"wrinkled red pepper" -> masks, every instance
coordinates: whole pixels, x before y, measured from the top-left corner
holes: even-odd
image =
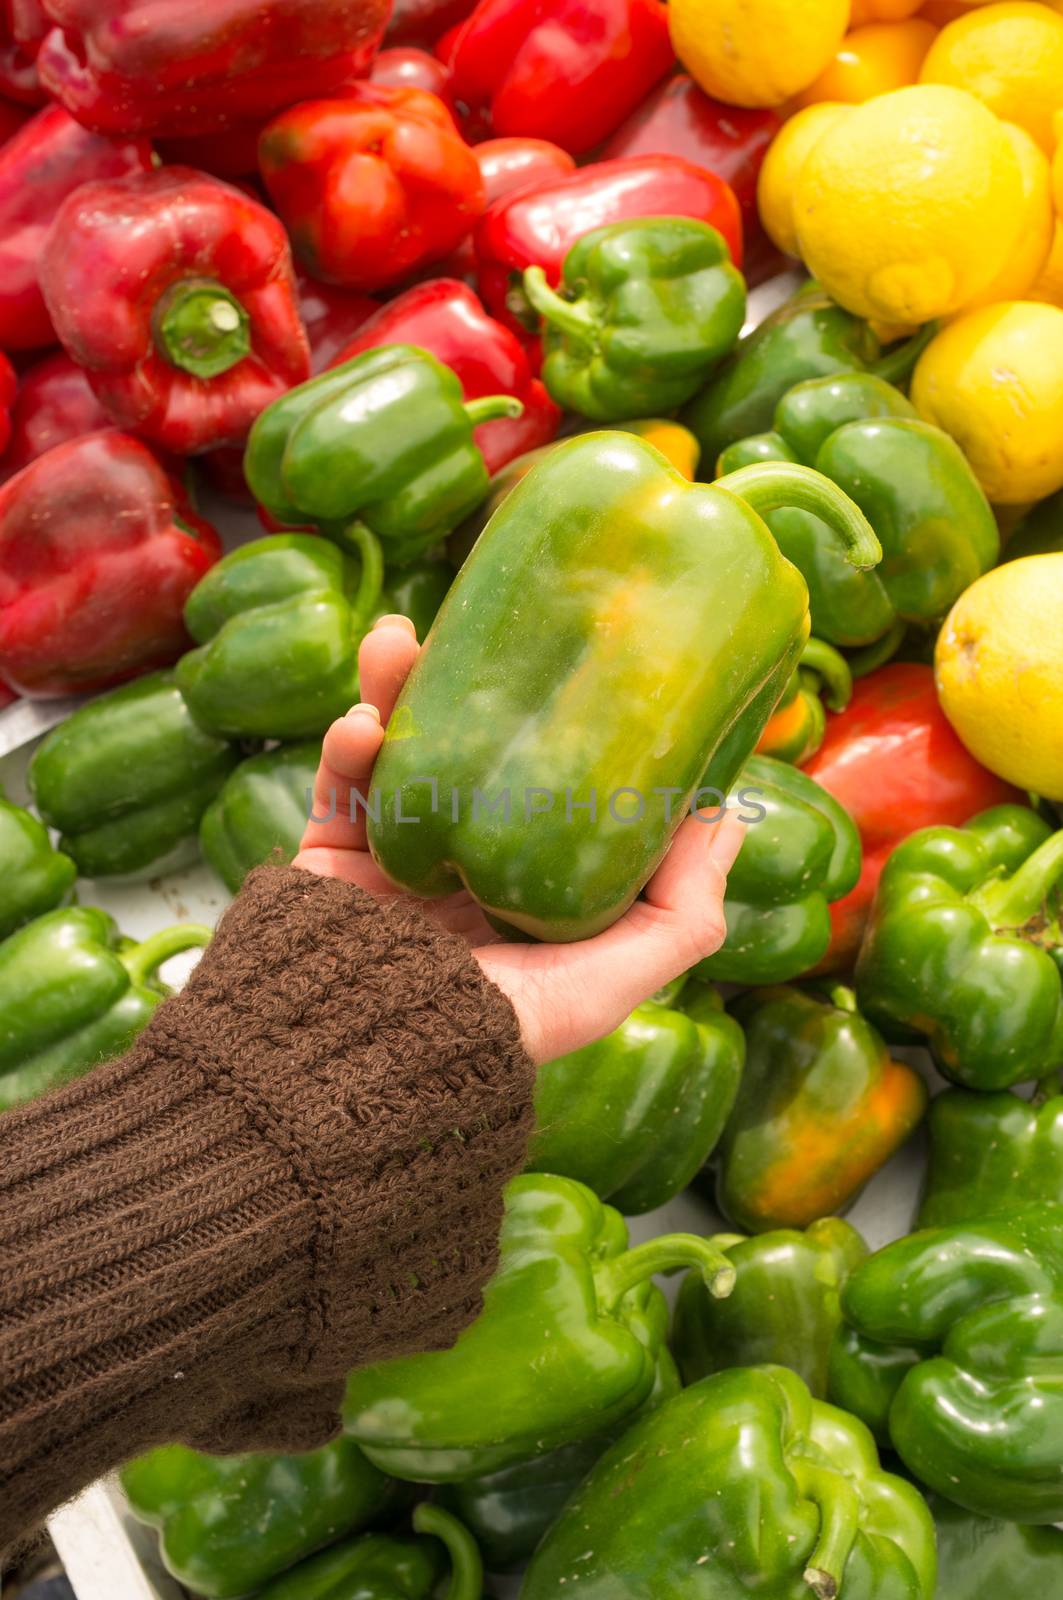
[[[87,184],[63,205],[44,246],[40,281],[59,337],[68,354],[88,372],[93,388],[112,421],[180,455],[243,442],[255,418],[275,398],[310,375],[309,348],[298,310],[296,285],[286,234],[279,219],[241,190],[188,169],[173,167],[113,182]]]
[[[532,376],[525,350],[515,335],[487,314],[472,289],[455,279],[439,279],[412,287],[379,310],[334,359],[332,366],[377,346],[398,343],[422,347],[454,371],[460,381],[466,401],[499,392],[517,397],[525,407],[520,417],[495,419],[477,426],[474,436],[491,474],[515,456],[549,442],[556,434],[562,415],[540,381]]]
[[[675,59],[669,35],[667,7],[658,0],[480,0],[449,49],[453,99],[500,136],[533,136],[547,139],[580,156],[607,138],[670,69]]]
[[[188,646],[182,610],[193,587],[220,555],[220,542],[213,528],[193,511],[182,487],[167,475],[149,447],[129,436],[108,430],[58,445],[0,488],[0,676],[17,691],[39,698],[100,689],[175,660]]]
[[[564,176],[575,170],[575,159],[558,146],[544,140],[520,138],[500,138],[483,141],[472,148],[483,178],[485,209],[504,196],[524,187]],[[476,282],[476,258],[474,238],[470,233],[440,267],[440,271],[451,277],[458,277]]]
[[[110,423],[92,389],[85,372],[63,352],[56,352],[22,373],[11,414],[11,438],[0,464],[0,476],[5,480],[60,443],[109,427]]]
[[[0,456],[6,451],[11,440],[13,431],[13,419],[12,415],[18,384],[16,372],[7,357],[0,353]]]
[[[282,114],[267,126],[260,143],[260,169],[271,197],[289,229],[297,255],[315,276],[352,288],[372,290],[394,285],[429,263],[443,259],[469,231],[483,210],[483,183],[477,163],[443,102],[435,94],[364,83],[342,100],[305,102]]]
[[[195,136],[262,122],[274,112],[298,100],[340,92],[368,70],[387,21],[387,0],[183,0],[42,0],[49,24],[36,61],[43,85],[85,125],[110,134],[135,132],[174,137]],[[22,37],[18,11],[24,0],[15,0],[16,33]]]
[[[39,0],[0,0],[0,93],[10,99],[34,107],[45,104],[48,95],[39,80],[36,63],[36,53],[47,26]],[[16,11],[19,15],[16,34]]]
[[[417,89],[437,95],[452,109],[449,92],[451,75],[449,68],[438,57],[423,49],[413,46],[396,46],[379,51],[370,74],[370,82],[397,88]]]
[[[80,127],[61,107],[51,106],[39,112],[0,148],[0,348],[8,350],[35,349],[55,343],[56,335],[37,280],[43,244],[60,205],[79,187],[94,180],[114,179],[151,169],[152,149],[146,140],[111,141]]]
[[[475,0],[394,0],[384,38],[385,45],[406,45],[431,46],[447,32],[464,20],[472,10]]]
[[[674,156],[646,156],[591,164],[563,178],[523,187],[489,206],[475,234],[480,295],[489,309],[515,331],[538,327],[539,320],[522,293],[523,272],[529,265],[541,265],[551,286],[559,283],[564,256],[579,237],[598,226],[644,216],[681,216],[697,218],[714,226],[724,237],[736,265],[742,265],[742,226],[739,205],[729,185],[710,171]]]
[[[820,970],[841,970],[851,965],[856,954],[882,869],[893,848],[912,832],[930,825],[960,826],[980,810],[1023,797],[975,761],[952,730],[938,703],[932,668],[921,664],[891,662],[857,681],[847,710],[829,717],[823,745],[803,770],[845,806],[860,828],[864,859],[859,883],[849,895],[831,905],[832,941]]]

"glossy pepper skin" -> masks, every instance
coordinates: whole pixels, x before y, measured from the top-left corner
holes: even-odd
[[[842,1293],[843,1313],[854,1336],[831,1366],[832,1393],[844,1405],[848,1391],[860,1399],[860,1374],[866,1351],[870,1360],[898,1345],[903,1352],[886,1386],[888,1438],[910,1471],[927,1486],[970,1511],[1024,1523],[1059,1522],[1063,1509],[1063,1207],[1045,1204],[1016,1210],[982,1221],[922,1230],[879,1251],[851,1275]]]
[[[384,42],[386,46],[399,45],[416,45],[429,48],[456,26],[461,23],[473,8],[473,0],[395,0],[386,28]]]
[[[544,1600],[567,1593],[577,1575],[579,1593],[591,1600],[631,1600],[650,1593],[658,1600],[691,1600],[758,1593],[793,1600],[805,1595],[834,1600],[933,1600],[935,1579],[934,1526],[922,1497],[911,1485],[882,1471],[871,1434],[854,1418],[813,1398],[799,1377],[779,1366],[733,1368],[696,1383],[628,1431],[591,1471],[534,1556],[522,1589],[522,1600]]]
[[[151,163],[151,146],[143,139],[111,141],[80,126],[58,105],[41,110],[0,147],[0,349],[12,351],[30,350],[55,344],[56,334],[39,285],[38,270],[43,246],[59,206],[83,184],[149,171]]]
[[[209,6],[190,6],[183,0],[44,0],[40,7],[51,26],[40,47],[37,64],[43,86],[85,125],[109,134],[141,132],[151,135],[185,136],[207,134],[261,121],[272,112],[299,99],[338,92],[367,71],[386,24],[388,7],[380,0],[309,0],[294,6],[287,0],[213,0]]]
[[[388,563],[411,561],[442,539],[485,495],[488,479],[483,459],[472,438],[473,431],[483,420],[520,414],[521,401],[497,394],[466,402],[458,376],[426,352],[409,345],[395,344],[367,351],[290,392],[264,412],[253,429],[245,456],[245,476],[254,496],[279,523],[296,526],[310,523],[336,535],[356,520],[362,538],[378,540]]]
[[[418,895],[443,896],[461,882],[501,925],[556,942],[584,938],[608,926],[627,909],[660,862],[685,810],[722,798],[757,739],[808,635],[803,580],[780,556],[756,511],[788,501],[820,505],[861,562],[876,559],[874,536],[849,503],[821,478],[792,467],[752,468],[712,488],[689,484],[655,449],[631,434],[593,433],[566,442],[532,470],[503,503],[465,562],[398,702],[374,775],[374,807],[368,822],[370,849],[386,875]],[[652,726],[638,727],[637,706],[652,706]],[[601,715],[619,694],[624,715]],[[467,713],[457,725],[450,709],[460,700]]]
[[[569,153],[548,140],[512,137],[485,140],[472,146],[483,179],[485,209],[504,196],[526,186],[550,182],[575,171],[575,162]],[[448,274],[475,285],[477,261],[473,235],[469,234],[440,267]]]
[[[110,426],[109,419],[97,400],[85,372],[60,350],[22,373],[11,410],[11,437],[0,464],[0,481],[5,481],[57,445]]]
[[[683,1009],[651,1000],[638,1007],[618,1029],[593,1044],[543,1066],[536,1081],[535,1104],[537,1127],[528,1151],[527,1169],[577,1178],[626,1215],[636,1215],[662,1206],[690,1183],[716,1145],[735,1100],[742,1071],[745,1045],[740,1027],[724,1012],[717,992],[690,979],[681,994]]]
[[[6,451],[13,432],[13,424],[12,413],[16,397],[18,382],[17,375],[9,359],[0,352],[0,454]]]
[[[1016,1206],[1042,1202],[1063,1203],[1063,1095],[1058,1093],[1029,1102],[1010,1092],[982,1093],[953,1088],[934,1098],[928,1118],[930,1149],[926,1179],[918,1216],[918,1226],[927,1227],[980,1220]]]
[[[67,353],[85,369],[99,400],[113,421],[180,456],[243,442],[255,417],[274,399],[309,376],[309,347],[301,321],[287,236],[280,220],[244,191],[186,168],[169,167],[126,178],[83,185],[61,207],[42,250],[39,279],[57,334]]]
[[[861,1007],[888,1035],[926,1040],[943,1075],[966,1087],[992,1091],[1047,1074],[1063,1064],[1063,981],[1057,959],[1063,943],[1059,925],[1059,882],[1063,869],[1063,832],[1054,834],[1032,810],[1010,804],[982,812],[962,828],[931,828],[918,831],[894,850],[883,872],[856,968],[856,985]]]
[[[28,811],[10,801],[0,791],[0,939],[5,939],[21,925],[65,902],[73,888],[78,868],[69,856],[53,847],[46,828]]]
[[[20,105],[35,107],[44,104],[48,97],[39,79],[35,59],[40,40],[47,26],[39,0],[0,0],[0,94]],[[22,38],[16,37],[15,14],[16,4],[21,25],[18,31]]]
[[[819,748],[825,735],[827,722],[825,706],[835,713],[841,713],[849,703],[853,686],[852,673],[844,657],[824,641],[811,637],[803,649],[799,664],[762,734],[756,752],[803,766]]]
[[[257,1600],[432,1600],[449,1560],[450,1570],[444,1600],[481,1600],[484,1563],[470,1532],[440,1505],[423,1502],[414,1508],[411,1520],[415,1538],[376,1533],[363,1534],[321,1552],[271,1581],[259,1593]]]
[[[510,329],[487,314],[473,289],[453,278],[438,278],[406,290],[373,315],[336,355],[330,365],[338,366],[371,349],[394,344],[413,346],[428,353],[456,374],[466,403],[498,394],[513,396],[524,407],[519,416],[498,416],[475,427],[472,437],[488,472],[494,474],[511,459],[548,443],[556,436],[562,413],[540,380],[533,375],[526,350]]]
[[[277,748],[248,757],[230,774],[204,813],[198,830],[201,854],[234,895],[252,867],[271,861],[290,862],[296,854],[311,811],[314,780],[321,753],[320,742],[315,740]]]
[[[857,881],[860,859],[859,835],[846,811],[802,771],[788,763],[758,754],[747,760],[735,784],[733,799],[748,824],[741,855],[729,876],[725,900],[726,938],[721,950],[696,966],[699,975],[713,980],[749,984],[782,984],[810,970],[822,957],[830,937],[829,903],[849,891]]]
[[[451,94],[498,136],[534,136],[551,140],[575,156],[584,155],[615,130],[673,65],[674,55],[669,38],[666,7],[655,0],[527,0],[481,0],[456,35],[448,60],[452,71]]]
[[[803,1227],[850,1204],[864,1184],[904,1142],[924,1115],[928,1095],[921,1077],[903,1062],[891,1059],[880,1035],[857,1011],[851,990],[837,989],[827,998],[790,987],[756,989],[736,1002],[734,1010],[747,1039],[747,1070],[719,1149],[717,1200],[724,1213],[742,1230],[757,1233],[777,1227]]]
[[[815,1399],[826,1399],[830,1348],[841,1321],[840,1289],[851,1272],[869,1254],[863,1240],[854,1228],[840,1218],[828,1217],[814,1222],[804,1231],[781,1229],[727,1244],[726,1252],[736,1271],[735,1287],[726,1300],[712,1301],[692,1274],[683,1278],[675,1304],[670,1342],[686,1386],[717,1372],[738,1366],[772,1364],[797,1372]]]
[[[988,1595],[1038,1596],[1040,1600],[1063,1600],[1063,1532],[1056,1527],[1014,1524],[997,1518],[975,1516],[935,1495],[927,1498],[935,1523],[938,1559],[938,1583],[935,1600],[981,1600]]]
[[[742,266],[742,232],[739,206],[729,186],[713,173],[678,157],[657,155],[594,163],[566,176],[517,190],[488,207],[475,232],[479,292],[487,308],[517,332],[536,331],[539,322],[523,291],[523,275],[528,266],[540,266],[552,288],[559,284],[566,253],[587,232],[609,224],[653,216],[691,217],[710,224],[723,236],[735,267]]]
[[[171,1575],[195,1593],[222,1600],[258,1592],[260,1587],[338,1538],[388,1520],[402,1509],[409,1491],[373,1466],[352,1441],[341,1437],[318,1449],[294,1455],[261,1453],[214,1457],[175,1443],[156,1448],[128,1463],[121,1472],[122,1486],[136,1518],[158,1530],[162,1561]]]
[[[122,938],[113,919],[103,910],[80,906],[53,910],[22,927],[0,944],[0,1112],[22,1103],[83,1075],[97,1064],[124,1051],[148,1021],[154,1009],[168,992],[154,977],[157,968],[174,954],[209,943],[211,929],[190,923],[165,929],[136,944]]]
[[[349,1376],[343,1413],[345,1430],[382,1469],[417,1481],[446,1482],[480,1475],[594,1434],[638,1410],[653,1390],[664,1332],[659,1290],[650,1282],[654,1273],[686,1265],[699,1270],[720,1295],[729,1292],[734,1272],[712,1241],[685,1234],[665,1235],[628,1250],[624,1220],[583,1185],[562,1177],[526,1173],[507,1184],[498,1268],[486,1287],[482,1312],[448,1351],[399,1358],[355,1371]]]
[[[111,430],[86,435],[56,446],[0,487],[0,672],[8,683],[25,695],[46,697],[97,690],[173,661],[188,644],[182,613],[187,597],[221,555],[217,532],[193,510],[183,487],[140,440]]]
[[[360,292],[347,290],[317,281],[304,273],[297,277],[300,313],[310,345],[312,374],[316,376],[328,368],[357,332],[380,308],[380,300]]]
[[[599,422],[672,411],[685,402],[737,340],[745,315],[745,286],[717,229],[693,219],[665,217],[613,224],[584,235],[564,258],[560,290],[551,289],[541,266],[529,267],[524,274],[524,292],[544,321],[544,382],[558,405]]]
[[[90,878],[144,878],[185,865],[196,859],[196,829],[203,811],[240,759],[237,750],[202,731],[193,720],[169,670],[143,676],[78,708],[44,738],[32,756],[27,778],[35,804],[46,822],[60,832],[62,848],[73,858],[80,875]]]
[[[720,454],[719,470],[727,472],[755,460],[796,460],[815,467],[848,491],[872,522],[883,543],[884,559],[873,574],[854,574],[837,555],[831,536],[813,516],[781,512],[769,523],[783,551],[807,578],[813,631],[836,646],[865,646],[884,636],[899,622],[928,625],[942,617],[959,595],[1000,557],[999,531],[987,500],[959,446],[945,432],[920,420],[899,389],[870,373],[851,373],[806,380],[787,392],[776,406],[772,431],[739,441]]]
[[[264,129],[259,146],[259,168],[270,195],[290,233],[297,256],[315,277],[367,292],[389,287],[421,268],[444,258],[472,228],[484,209],[483,180],[474,155],[457,130],[452,115],[437,94],[365,82],[349,89],[342,99],[307,101],[281,113]]]

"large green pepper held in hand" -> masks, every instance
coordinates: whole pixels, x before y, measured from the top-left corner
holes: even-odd
[[[1063,1203],[1063,1093],[1035,1098],[1032,1103],[1008,1091],[985,1093],[953,1088],[933,1099],[928,1118],[930,1146],[926,1178],[918,1219],[919,1227],[980,1220],[1016,1206],[1042,1202]]]
[[[744,438],[721,453],[717,470],[727,473],[752,462],[770,460],[803,462],[830,477],[861,506],[882,542],[884,558],[874,572],[856,573],[841,559],[830,529],[814,515],[785,508],[767,520],[784,554],[799,568],[808,582],[813,633],[838,646],[868,646],[902,624],[930,625],[942,618],[961,593],[998,560],[1000,549],[999,533],[991,508],[961,449],[947,433],[921,420],[899,389],[867,373],[852,373],[806,381],[789,390],[777,403],[771,432]]]
[[[135,1517],[158,1530],[163,1564],[176,1579],[194,1593],[220,1600],[246,1595],[340,1537],[390,1519],[404,1508],[412,1492],[374,1467],[353,1442],[342,1437],[318,1449],[294,1455],[267,1453],[211,1456],[178,1444],[158,1447],[126,1464],[120,1478]]]
[[[520,1600],[561,1600],[574,1589],[585,1600],[739,1600],[750,1595],[789,1600],[934,1600],[935,1535],[928,1507],[913,1486],[882,1471],[872,1437],[859,1421],[813,1398],[800,1378],[779,1366],[729,1368],[686,1389],[627,1432],[586,1478],[532,1559]]]
[[[1002,1600],[1063,1600],[1063,1530],[1049,1526],[1023,1525],[971,1514],[935,1495],[928,1497],[937,1535],[938,1581],[935,1600],[985,1600],[993,1595]]]
[[[734,787],[732,801],[748,824],[741,852],[729,876],[725,901],[727,932],[722,949],[696,966],[697,975],[716,981],[758,985],[783,983],[813,968],[826,952],[830,939],[829,904],[847,894],[856,884],[862,863],[859,833],[846,810],[812,779],[789,763],[760,755],[747,760]]]
[[[197,859],[196,831],[203,812],[239,759],[238,750],[198,726],[176,685],[174,673],[170,670],[149,674],[110,691],[76,710],[42,740],[29,764],[28,783],[43,820],[60,831],[60,845],[73,859],[81,876],[92,878],[141,878],[176,869]]]
[[[208,944],[212,930],[202,925],[182,924],[159,931],[138,944],[122,938],[113,919],[104,911],[89,907],[73,907],[49,912],[14,933],[0,945],[0,1112],[83,1075],[97,1064],[125,1051],[169,991],[155,980],[155,971],[172,955]]]
[[[733,1284],[734,1270],[713,1241],[685,1234],[665,1235],[628,1250],[624,1220],[582,1184],[560,1177],[526,1173],[507,1184],[498,1269],[486,1287],[482,1312],[449,1350],[394,1359],[355,1371],[349,1376],[343,1414],[345,1428],[381,1468],[418,1481],[442,1482],[477,1476],[599,1432],[639,1409],[654,1388],[663,1333],[654,1274],[687,1266],[700,1271],[717,1294],[727,1294]]]
[[[446,1508],[423,1501],[412,1513],[413,1537],[375,1533],[363,1534],[326,1549],[271,1581],[256,1595],[255,1600],[432,1600],[449,1565],[449,1578],[442,1600],[482,1600],[483,1564],[477,1545],[467,1530]]]
[[[1059,921],[1063,878],[1063,830],[1053,834],[1039,816],[1023,806],[1003,805],[980,813],[962,828],[932,827],[914,832],[893,851],[884,869],[856,968],[856,986],[861,1008],[891,1037],[927,1041],[941,1071],[956,1083],[980,1090],[995,1090],[1047,1075],[1063,1063],[1063,932]]]
[[[840,1289],[853,1269],[869,1254],[858,1232],[840,1218],[824,1218],[803,1231],[781,1229],[725,1246],[736,1273],[734,1290],[725,1300],[713,1300],[693,1273],[683,1278],[675,1304],[670,1343],[686,1385],[731,1367],[765,1364],[783,1366],[801,1376],[815,1399],[826,1399],[830,1348],[841,1322]]]
[[[977,1513],[1032,1524],[1063,1520],[1063,1206],[1046,1204],[1001,1214],[983,1221],[923,1230],[885,1247],[856,1270],[843,1289],[842,1306],[851,1336],[836,1344],[831,1366],[831,1394],[840,1404],[873,1405],[869,1423],[881,1427],[884,1411],[889,1440],[913,1475],[948,1499]]]
[[[251,492],[277,521],[294,527],[312,523],[334,538],[371,530],[389,563],[410,561],[443,539],[487,493],[488,473],[472,434],[477,425],[496,417],[521,415],[522,403],[511,396],[486,396],[466,402],[457,376],[427,352],[408,345],[390,345],[368,351],[291,390],[261,413],[250,433],[244,460],[244,473]]]
[[[653,217],[608,225],[584,234],[565,256],[559,290],[551,287],[541,266],[528,267],[524,274],[525,295],[544,320],[543,379],[552,398],[565,409],[602,423],[671,412],[690,398],[739,337],[745,314],[745,285],[719,232],[705,222],[679,217]]]
[[[328,540],[306,534],[272,535],[234,549],[210,570],[191,595],[184,611],[187,628],[200,647],[180,658],[175,679],[196,721],[209,733],[230,738],[302,739],[321,734],[358,699],[357,657],[360,640],[368,629],[380,591],[382,570],[374,540],[365,544],[360,565]]]
[[[269,750],[247,758],[232,772],[203,815],[199,832],[201,854],[234,895],[249,871],[269,861],[290,862],[297,852],[311,811],[315,775],[321,755],[320,741],[310,741]]]
[[[60,905],[71,893],[77,874],[76,864],[69,856],[54,848],[44,825],[28,811],[8,800],[0,790],[0,939],[4,939],[26,922]]]
[[[716,991],[690,978],[681,993],[681,1005],[650,1000],[639,1007],[611,1034],[540,1069],[535,1092],[536,1130],[528,1150],[527,1169],[578,1179],[629,1216],[656,1209],[687,1187],[715,1147],[734,1102],[742,1070],[744,1043],[741,1028],[723,1009]]]
[[[375,769],[368,832],[372,854],[389,878],[419,896],[442,896],[463,885],[502,926],[556,942],[584,938],[608,926],[627,909],[662,859],[686,809],[721,799],[756,742],[808,638],[807,591],[798,572],[783,559],[758,512],[785,503],[803,504],[833,522],[856,563],[873,564],[880,550],[867,521],[833,485],[804,468],[766,463],[710,487],[688,483],[651,445],[630,434],[604,431],[569,440],[533,469],[504,501],[467,557],[400,697]]]

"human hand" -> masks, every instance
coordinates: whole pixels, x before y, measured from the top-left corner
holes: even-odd
[[[723,899],[727,873],[741,846],[745,827],[731,811],[715,824],[691,816],[682,823],[664,860],[630,910],[608,929],[589,939],[566,944],[510,943],[489,925],[476,901],[466,890],[436,900],[413,900],[424,913],[469,942],[477,962],[513,1005],[527,1050],[538,1065],[578,1048],[616,1028],[637,1004],[721,946],[724,936]],[[382,900],[409,898],[385,876],[369,854],[364,811],[359,807],[351,820],[351,791],[367,796],[386,721],[419,651],[413,627],[405,616],[383,616],[363,641],[359,654],[360,683],[366,699],[328,729],[316,781],[313,816],[328,820],[309,820],[294,866],[356,884]]]

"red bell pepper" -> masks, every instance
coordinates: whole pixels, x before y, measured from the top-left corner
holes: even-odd
[[[60,443],[109,427],[110,423],[92,389],[85,372],[63,352],[56,352],[22,373],[11,415],[12,430],[9,444],[0,464],[0,478],[5,480]]]
[[[0,454],[7,450],[13,431],[13,423],[12,412],[15,401],[18,381],[15,371],[7,357],[0,353]]]
[[[475,0],[394,0],[384,39],[385,46],[404,45],[431,46],[446,33],[465,19],[473,8]]]
[[[27,106],[0,98],[0,146],[7,142],[25,123],[30,115],[30,111]]]
[[[258,180],[258,144],[264,121],[219,133],[190,137],[156,140],[158,152],[164,164],[186,166],[229,181],[241,179]]]
[[[19,103],[35,107],[45,103],[47,95],[39,79],[36,63],[36,56],[40,41],[47,28],[39,0],[0,0],[0,94]],[[19,39],[16,35],[15,10],[20,13]]]
[[[893,848],[912,832],[930,825],[960,826],[981,809],[1024,797],[975,761],[953,731],[938,704],[932,668],[918,663],[893,662],[856,681],[850,703],[842,713],[828,717],[823,745],[803,770],[846,807],[858,825],[863,847],[863,865],[858,885],[849,895],[831,904],[832,942],[819,970],[838,970],[852,966],[882,869]]]
[[[515,456],[549,442],[556,435],[562,414],[538,379],[533,377],[524,348],[514,334],[488,315],[472,289],[455,279],[440,279],[414,286],[379,310],[335,357],[332,366],[377,346],[398,343],[416,346],[426,350],[458,375],[466,401],[501,392],[520,399],[525,410],[518,418],[500,418],[480,424],[473,433],[491,474]]]
[[[8,350],[34,349],[55,343],[56,335],[38,283],[38,269],[44,241],[60,205],[76,190],[86,183],[150,170],[152,158],[151,147],[145,140],[110,141],[81,127],[61,107],[52,106],[39,112],[0,148],[0,348]]]
[[[369,76],[371,82],[397,88],[417,89],[437,95],[452,109],[449,95],[451,75],[449,68],[436,56],[421,48],[413,46],[394,46],[378,52]]]
[[[68,354],[86,370],[98,398],[114,422],[180,455],[243,442],[257,415],[280,394],[309,377],[309,346],[298,312],[296,284],[286,234],[278,218],[238,188],[176,166],[117,181],[87,184],[63,205],[45,243],[40,270],[42,288],[58,334]]]
[[[522,292],[523,273],[529,265],[541,265],[551,286],[559,284],[564,257],[578,238],[598,226],[645,216],[681,216],[697,218],[714,226],[724,237],[736,266],[742,265],[742,226],[739,205],[728,183],[706,169],[674,156],[646,156],[592,164],[557,180],[526,186],[489,206],[474,235],[481,297],[489,309],[515,331],[538,327],[539,321]]]
[[[332,364],[337,356],[367,321],[380,310],[380,301],[366,294],[322,283],[304,274],[298,274],[299,308],[310,343],[312,373],[316,375]]]
[[[49,24],[36,61],[43,86],[85,125],[107,133],[139,132],[176,137],[193,136],[258,123],[296,100],[337,93],[368,70],[388,19],[386,0],[176,0],[42,0]]]
[[[483,178],[485,208],[518,189],[564,176],[575,170],[575,159],[558,146],[544,140],[523,138],[502,138],[483,141],[472,148]],[[462,278],[474,283],[476,276],[476,256],[473,235],[469,234],[439,268],[446,276]]]
[[[149,448],[132,437],[109,430],[68,441],[37,459],[0,489],[0,676],[15,689],[37,698],[100,689],[175,660],[190,644],[183,623],[183,607],[192,589],[221,553],[215,530],[194,512],[181,486],[170,478]]]
[[[443,259],[469,231],[483,210],[483,183],[477,163],[443,102],[435,94],[364,83],[342,100],[305,102],[270,122],[260,141],[260,169],[269,193],[290,231],[296,252],[314,276],[352,288],[372,290],[394,285],[429,263]]]
[[[675,58],[669,35],[667,7],[658,0],[482,0],[464,23],[449,53],[453,98],[500,136],[534,136],[548,139],[576,155],[584,154],[608,137],[671,68]]]

